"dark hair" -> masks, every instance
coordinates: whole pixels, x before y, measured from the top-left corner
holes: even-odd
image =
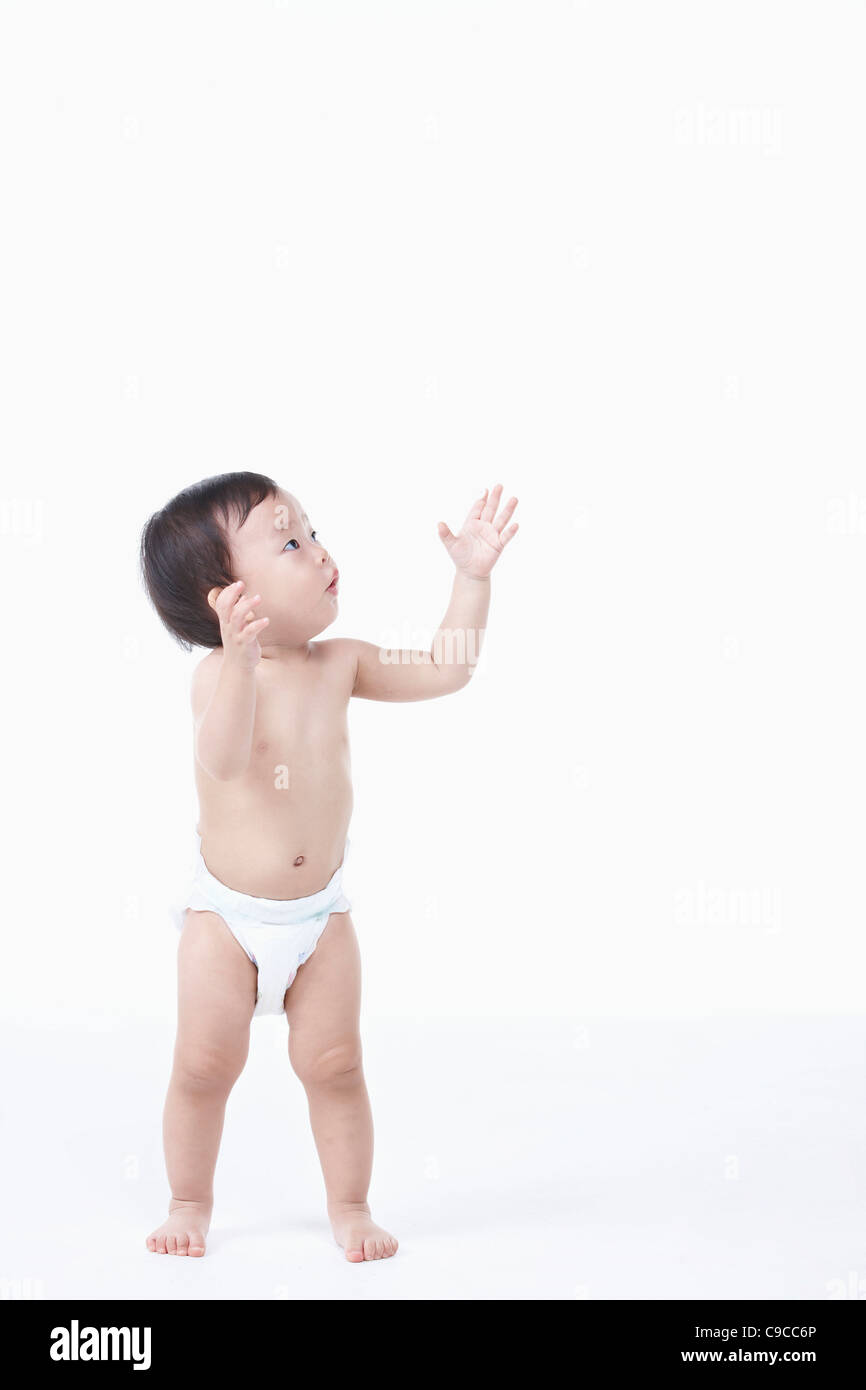
[[[149,596],[164,625],[187,652],[193,645],[215,649],[221,646],[219,620],[206,599],[212,587],[224,587],[234,581],[230,547],[226,527],[232,514],[240,527],[254,506],[277,493],[278,485],[268,477],[254,472],[234,472],[209,477],[184,489],[149,518],[141,534],[140,555],[141,573]]]

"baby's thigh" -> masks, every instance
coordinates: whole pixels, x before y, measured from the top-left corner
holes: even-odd
[[[221,917],[213,912],[187,909],[178,949],[178,1045],[185,1048],[200,1047],[217,1050],[247,1051],[249,1027],[255,1007],[257,987],[257,970]]]
[[[299,970],[286,996],[285,1010],[289,1025],[289,1048],[293,1063],[301,1065],[333,1049],[350,1050],[358,1043],[361,994],[361,958],[356,934],[350,911],[332,914],[312,954]]]

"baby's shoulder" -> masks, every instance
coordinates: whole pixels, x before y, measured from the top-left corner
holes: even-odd
[[[329,667],[331,674],[343,677],[353,682],[357,666],[357,639],[341,637],[312,642],[312,646],[318,661]]]
[[[354,639],[343,637],[312,641],[310,645],[320,657],[325,659],[340,660],[351,654],[356,644]]]
[[[208,703],[220,671],[223,658],[222,647],[211,650],[197,663],[193,670],[190,685],[190,696],[193,713],[196,717]]]
[[[210,678],[211,674],[219,671],[224,655],[222,647],[217,647],[209,651],[195,665],[192,676],[192,684],[200,683]]]

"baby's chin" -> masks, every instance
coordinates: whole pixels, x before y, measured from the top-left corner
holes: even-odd
[[[338,600],[328,595],[328,602],[330,609],[330,613],[326,615],[324,622],[320,630],[324,630],[332,624],[338,616]]]
[[[299,630],[292,620],[291,612],[287,610],[285,614],[269,612],[269,624],[262,634],[262,638],[269,644],[288,645],[302,645],[304,641],[311,640],[331,625],[339,615],[339,599],[337,594],[331,594],[326,591],[309,613],[308,624],[304,630]]]
[[[339,615],[338,608],[338,602],[337,597],[326,593],[323,600],[318,606],[314,615],[315,627],[309,634],[310,639],[314,638],[333,624]]]

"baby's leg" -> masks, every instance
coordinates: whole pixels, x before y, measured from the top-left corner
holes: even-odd
[[[311,1123],[326,1186],[328,1213],[336,1239],[352,1262],[388,1257],[396,1252],[398,1241],[371,1219],[367,1196],[372,1167],[373,1141],[372,1116],[362,1068],[362,1051],[359,1028],[361,988],[360,952],[350,912],[332,913],[311,957],[301,966],[286,996],[285,1008],[289,1026],[289,1058],[307,1093]]]
[[[255,1005],[258,971],[220,917],[212,912],[187,910],[178,949],[178,1025],[172,1073],[164,1109],[163,1130],[166,1166],[171,1192],[169,1219],[147,1238],[147,1247],[154,1252],[202,1257],[213,1205],[213,1181],[227,1098],[246,1061],[249,1045],[249,1028]]]

